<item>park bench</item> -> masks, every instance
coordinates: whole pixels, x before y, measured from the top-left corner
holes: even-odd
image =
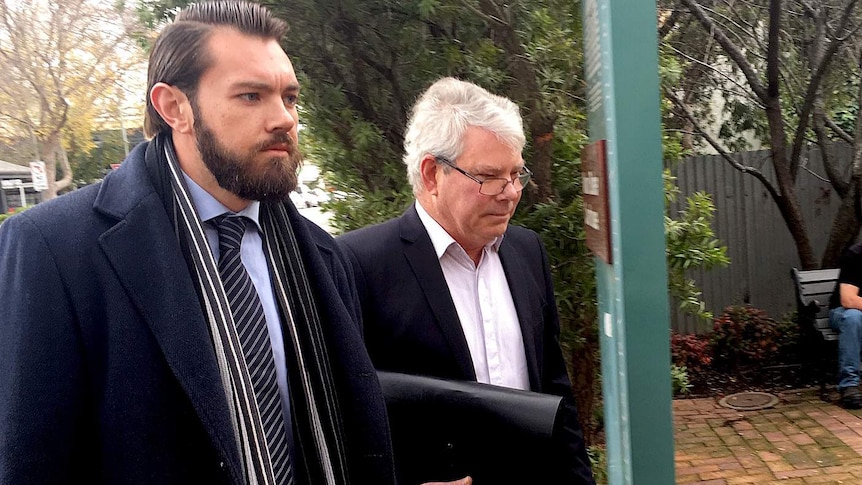
[[[838,333],[829,326],[829,300],[836,286],[840,269],[800,270],[793,268],[791,274],[795,284],[796,292],[798,321],[800,326],[799,351],[805,358],[820,385],[820,398],[825,398],[827,380],[833,380],[837,371],[837,349]]]

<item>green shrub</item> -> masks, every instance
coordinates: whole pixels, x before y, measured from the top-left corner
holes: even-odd
[[[778,326],[774,320],[768,317],[766,313],[749,305],[727,307],[721,317],[715,319],[713,331],[710,337],[714,365],[721,369],[735,369],[741,366],[757,365],[774,359],[777,355],[779,347],[779,336]]]
[[[783,363],[796,363],[800,361],[799,350],[799,340],[800,334],[796,311],[792,311],[784,315],[781,319],[776,322],[776,328],[778,335],[776,341],[778,348],[778,360]]]
[[[593,445],[588,447],[587,452],[594,477],[597,485],[607,485],[608,483],[606,450],[603,446]]]
[[[330,223],[338,234],[381,222],[401,215],[412,202],[412,193],[406,188],[401,192],[391,191],[369,192],[362,195],[354,193],[346,193],[333,197],[330,201],[323,204],[323,210],[331,212],[335,215],[330,219]]]
[[[680,191],[676,184],[676,178],[666,169],[663,174],[664,181],[666,213],[665,220],[666,251],[668,274],[668,287],[670,295],[679,303],[679,308],[687,314],[698,316],[707,326],[714,316],[706,310],[701,291],[694,280],[686,272],[695,268],[709,269],[728,266],[731,262],[726,254],[727,249],[715,235],[712,225],[714,219],[715,207],[709,194],[698,192],[686,197],[681,210],[672,218],[670,212],[670,204],[678,199]]]
[[[671,364],[671,376],[673,395],[676,396],[687,394],[691,391],[692,385],[689,380],[688,372],[685,366],[678,366],[674,364]]]
[[[28,208],[30,206],[25,206],[23,207],[10,209],[8,213],[2,214],[0,214],[0,224],[13,215],[22,212]]]
[[[712,362],[712,352],[709,336],[690,334],[680,334],[672,331],[671,340],[671,347],[672,363],[679,367],[687,368],[691,374],[697,374],[710,366]]]

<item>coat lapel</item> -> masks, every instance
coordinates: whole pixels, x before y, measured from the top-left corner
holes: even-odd
[[[525,266],[523,258],[519,258],[514,250],[511,238],[511,233],[507,232],[499,248],[499,253],[502,264],[512,296],[523,338],[531,389],[536,390],[541,389],[541,381],[538,357],[543,351],[543,344],[541,339],[543,323],[542,311],[539,307],[541,300],[537,290],[528,276],[533,270]]]
[[[98,212],[118,218],[119,222],[100,237],[100,245],[128,296],[149,326],[172,372],[186,393],[220,455],[242,476],[241,466],[229,409],[208,330],[192,280],[171,223],[159,198],[151,186],[143,164],[143,153],[133,153],[122,167],[105,180],[94,207]]]
[[[423,292],[431,311],[463,373],[468,379],[476,380],[475,370],[463,330],[432,243],[416,211],[415,206],[411,206],[401,218],[400,225],[402,242],[404,243],[404,254]]]

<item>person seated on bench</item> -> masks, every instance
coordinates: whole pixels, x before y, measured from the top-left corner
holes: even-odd
[[[838,388],[840,395],[840,405],[845,408],[856,409],[862,407],[862,393],[858,390],[859,380],[860,352],[862,345],[862,297],[859,292],[862,287],[862,244],[854,244],[843,254],[839,265],[840,271],[836,288],[831,298],[829,318],[830,326],[839,333],[838,348]]]

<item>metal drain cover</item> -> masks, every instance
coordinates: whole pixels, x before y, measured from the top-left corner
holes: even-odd
[[[737,410],[742,410],[747,411],[764,409],[772,407],[779,402],[779,398],[772,394],[761,392],[743,392],[726,396],[718,402],[721,406]]]

